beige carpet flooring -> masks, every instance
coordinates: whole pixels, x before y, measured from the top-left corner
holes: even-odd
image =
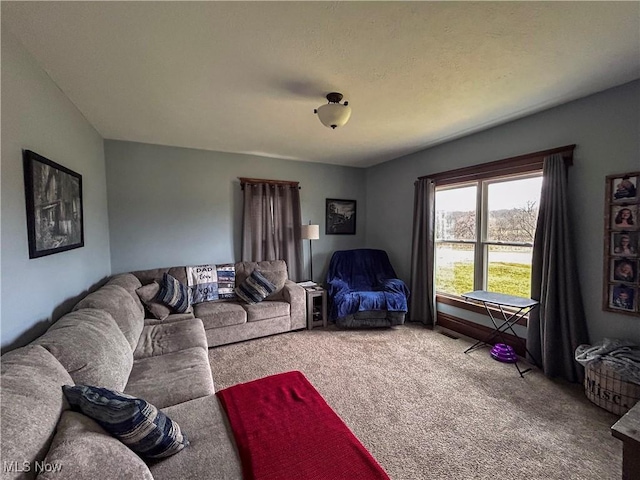
[[[334,327],[289,333],[211,349],[209,357],[217,390],[268,375],[291,370],[302,371],[394,480],[491,478],[526,479],[620,479],[622,443],[610,435],[610,427],[618,418],[588,401],[582,387],[548,379],[536,369],[520,378],[514,366],[494,361],[486,348],[463,354],[471,342],[466,338],[452,339],[437,332],[412,324],[392,329],[344,331]]]

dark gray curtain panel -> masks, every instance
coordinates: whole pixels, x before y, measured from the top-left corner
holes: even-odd
[[[531,297],[539,301],[539,305],[529,316],[527,335],[527,347],[547,377],[560,377],[572,382],[582,382],[584,372],[574,359],[574,353],[578,345],[588,343],[589,339],[581,296],[569,219],[566,166],[561,155],[556,154],[545,158],[543,165],[543,180],[539,212],[533,248]]]
[[[435,194],[435,182],[427,178],[416,180],[415,184],[412,247],[410,290],[409,320],[427,325],[436,325],[436,315],[434,278]]]
[[[242,261],[284,260],[287,264],[289,278],[294,281],[300,281],[302,272],[301,214],[299,190],[297,186],[281,185],[273,185],[263,183],[245,184],[244,193],[242,248]]]

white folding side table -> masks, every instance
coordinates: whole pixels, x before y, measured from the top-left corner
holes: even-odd
[[[505,339],[502,334],[508,330],[517,338],[521,339],[514,330],[512,326],[537,306],[539,302],[535,300],[511,295],[491,292],[481,290],[477,290],[460,295],[465,299],[482,303],[490,318],[494,326],[494,330],[487,338],[478,341],[473,345],[464,351],[465,354],[477,348],[484,346],[491,346],[491,342],[495,337],[499,337],[502,342],[506,344]],[[495,318],[490,307],[492,305],[497,306],[503,318]],[[527,372],[531,370],[531,367],[521,371],[517,361],[514,364],[521,377]],[[525,346],[525,350],[538,367],[534,357]],[[503,307],[512,307],[514,311],[505,311]]]

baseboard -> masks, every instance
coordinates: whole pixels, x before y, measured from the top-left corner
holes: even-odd
[[[437,312],[437,325],[439,326],[477,340],[482,340],[488,337],[494,330],[491,328],[463,319],[441,312]],[[515,352],[520,356],[525,357],[526,341],[510,334],[503,333],[504,340],[509,345],[514,348]]]

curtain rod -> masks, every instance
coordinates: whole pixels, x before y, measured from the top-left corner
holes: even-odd
[[[443,178],[452,179],[458,177],[465,177],[472,173],[476,173],[480,170],[488,170],[499,169],[504,164],[517,164],[520,166],[534,164],[542,161],[544,157],[554,154],[562,154],[567,166],[573,165],[573,154],[576,144],[572,144],[547,150],[531,153],[499,160],[470,166],[448,171],[417,177],[419,179],[429,178],[435,180]]]
[[[296,188],[301,189],[299,182],[295,181],[278,180],[266,179],[250,178],[246,177],[238,177],[241,183],[241,187],[244,188],[244,185],[248,184],[252,185],[257,184],[265,184],[272,185],[298,187]]]

